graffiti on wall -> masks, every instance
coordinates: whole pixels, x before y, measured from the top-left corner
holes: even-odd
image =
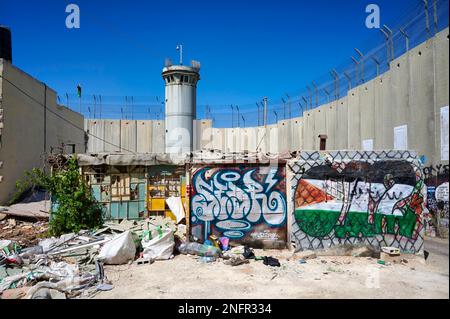
[[[324,157],[317,152],[301,152],[300,159],[291,168],[294,173],[293,177],[294,215],[293,234],[299,249],[312,249],[325,248],[341,244],[368,244],[375,247],[386,246],[394,246],[410,252],[419,252],[423,247],[423,217],[426,195],[426,190],[419,162],[414,160],[415,156],[407,152],[392,151],[394,152],[333,152]]]
[[[192,176],[191,187],[191,233],[200,239],[206,239],[212,234],[228,237],[232,240],[252,243],[266,241],[286,242],[286,218],[287,214],[285,172],[284,166],[253,166],[247,165],[228,167],[202,167],[196,170]]]
[[[427,226],[427,235],[433,236],[438,235],[442,237],[448,237],[449,221],[449,165],[438,164],[434,166],[433,165],[422,168],[425,180],[425,184],[427,185],[427,207],[429,212],[426,217]]]

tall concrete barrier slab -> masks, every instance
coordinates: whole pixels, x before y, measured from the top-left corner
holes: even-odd
[[[348,149],[359,149],[361,144],[361,106],[360,102],[361,88],[359,85],[358,87],[353,89],[348,92],[348,111],[347,115],[348,119],[348,128],[347,126],[348,134]]]
[[[433,48],[432,43],[428,42],[420,45],[413,49],[409,52],[410,60],[410,68],[411,76],[410,81],[411,89],[410,108],[411,112],[410,121],[410,128],[408,133],[409,143],[408,148],[417,150],[421,154],[433,161],[435,152],[435,143],[433,143],[433,137],[435,133],[434,108],[435,101],[434,94]]]
[[[137,145],[137,152],[140,153],[151,153],[152,149],[152,132],[153,126],[151,122],[149,121],[136,121],[137,139],[136,143]]]
[[[165,126],[164,121],[156,120],[158,121],[152,121],[152,153],[164,153],[165,151]]]

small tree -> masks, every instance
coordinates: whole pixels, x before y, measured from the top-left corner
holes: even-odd
[[[77,232],[83,229],[89,229],[101,226],[103,222],[101,205],[94,198],[88,186],[84,183],[81,175],[76,157],[71,157],[63,168],[55,172],[51,175],[46,174],[42,169],[34,169],[30,172],[25,172],[26,180],[17,182],[17,187],[19,191],[36,187],[43,188],[50,192],[52,200],[56,207],[52,214],[49,225],[49,234],[57,236],[66,233]],[[20,194],[14,197],[20,197]]]

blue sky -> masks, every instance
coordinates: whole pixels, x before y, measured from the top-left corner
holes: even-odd
[[[13,35],[13,62],[20,68],[46,83],[62,96],[67,92],[75,95],[77,82],[82,84],[84,94],[101,94],[105,96],[144,96],[149,98],[164,95],[164,84],[161,78],[161,72],[165,56],[177,61],[176,43],[183,43],[186,62],[192,59],[200,60],[202,66],[201,77],[198,87],[198,103],[216,105],[251,104],[265,96],[275,99],[280,97],[286,92],[295,92],[303,88],[312,80],[328,72],[332,67],[340,65],[354,53],[354,46],[363,50],[371,48],[377,40],[383,42],[378,30],[365,28],[366,6],[371,3],[379,4],[381,11],[381,23],[394,24],[406,9],[419,4],[420,0],[335,0],[289,1],[278,0],[240,1],[235,0],[219,1],[110,1],[102,0],[43,1],[0,0],[0,23],[11,27]],[[65,25],[65,6],[70,3],[78,3],[81,13],[81,29],[67,29]]]

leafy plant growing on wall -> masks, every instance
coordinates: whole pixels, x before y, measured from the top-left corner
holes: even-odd
[[[46,174],[42,169],[34,169],[30,172],[26,172],[26,179],[17,183],[17,189],[21,191],[32,188],[43,188],[51,193],[52,202],[56,204],[49,223],[49,234],[57,236],[66,233],[77,232],[83,229],[89,229],[101,226],[103,222],[101,205],[95,199],[90,191],[89,187],[85,184],[79,171],[78,163],[76,158],[72,157],[67,162],[64,168],[57,171],[50,175]],[[15,196],[20,197],[20,194]]]

